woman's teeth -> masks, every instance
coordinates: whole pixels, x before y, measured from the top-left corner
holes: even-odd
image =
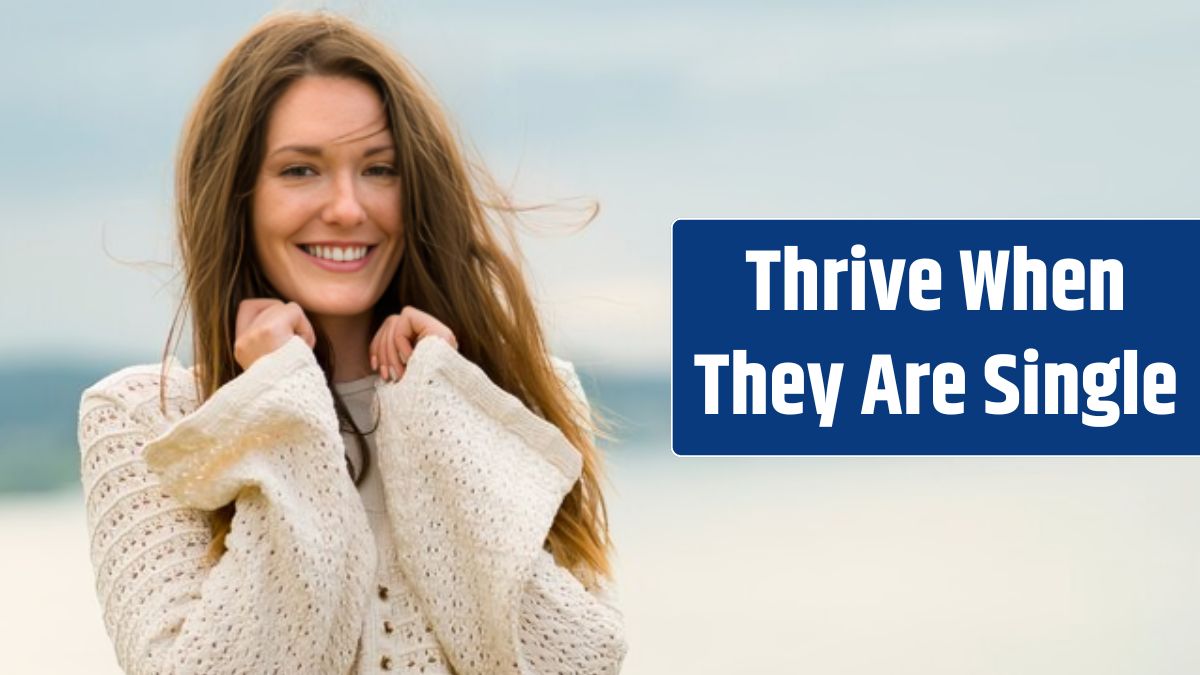
[[[365,256],[369,247],[365,246],[347,247],[316,246],[314,245],[303,245],[302,248],[308,253],[313,256],[329,260],[342,262],[359,260]]]

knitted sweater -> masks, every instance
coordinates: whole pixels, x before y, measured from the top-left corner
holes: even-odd
[[[98,600],[119,663],[128,673],[378,673],[384,671],[439,673],[616,673],[626,652],[621,614],[607,583],[587,589],[543,548],[560,501],[579,479],[582,459],[557,428],[536,415],[438,337],[420,341],[401,381],[376,385],[380,415],[376,441],[393,551],[380,549],[348,471],[332,398],[314,354],[297,336],[226,384],[199,407],[191,372],[173,361],[169,365],[166,415],[159,407],[160,365],[133,366],[111,374],[83,392],[79,421],[82,478]],[[234,500],[237,509],[222,558],[214,564],[206,560],[212,511]],[[570,389],[582,395],[572,368],[558,361]]]

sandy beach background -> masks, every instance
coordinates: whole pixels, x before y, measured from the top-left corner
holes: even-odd
[[[1200,671],[1195,632],[1200,623],[1199,461],[1190,459],[902,459],[683,460],[661,447],[637,447],[615,452],[610,460],[615,489],[610,503],[619,550],[618,576],[631,647],[624,673],[745,673],[1055,675],[1112,673],[1182,675]],[[95,601],[79,494],[66,493],[0,501],[1,625],[7,673],[118,673]]]

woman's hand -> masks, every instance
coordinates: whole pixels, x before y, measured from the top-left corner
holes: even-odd
[[[407,306],[400,313],[388,316],[381,325],[370,345],[371,366],[373,370],[379,370],[381,378],[387,381],[397,381],[403,376],[407,362],[413,351],[417,342],[427,336],[434,335],[442,338],[452,347],[457,350],[457,342],[451,330],[445,325],[430,315],[411,306]]]
[[[312,349],[316,341],[314,330],[301,307],[295,302],[285,303],[277,299],[254,298],[241,301],[238,308],[234,354],[236,360],[244,370],[249,368],[255,361],[279,348],[294,335],[299,335]]]

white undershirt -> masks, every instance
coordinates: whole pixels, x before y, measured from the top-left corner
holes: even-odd
[[[386,514],[383,488],[378,467],[378,456],[374,428],[378,419],[377,402],[375,387],[379,375],[373,374],[359,379],[334,385],[358,427],[364,433],[370,453],[370,461],[365,478],[358,484],[358,490],[368,514],[382,516]],[[345,445],[346,453],[356,470],[364,464],[358,441],[347,425],[342,425],[346,427],[341,434]],[[372,516],[371,520],[373,528],[377,522],[383,523]]]

